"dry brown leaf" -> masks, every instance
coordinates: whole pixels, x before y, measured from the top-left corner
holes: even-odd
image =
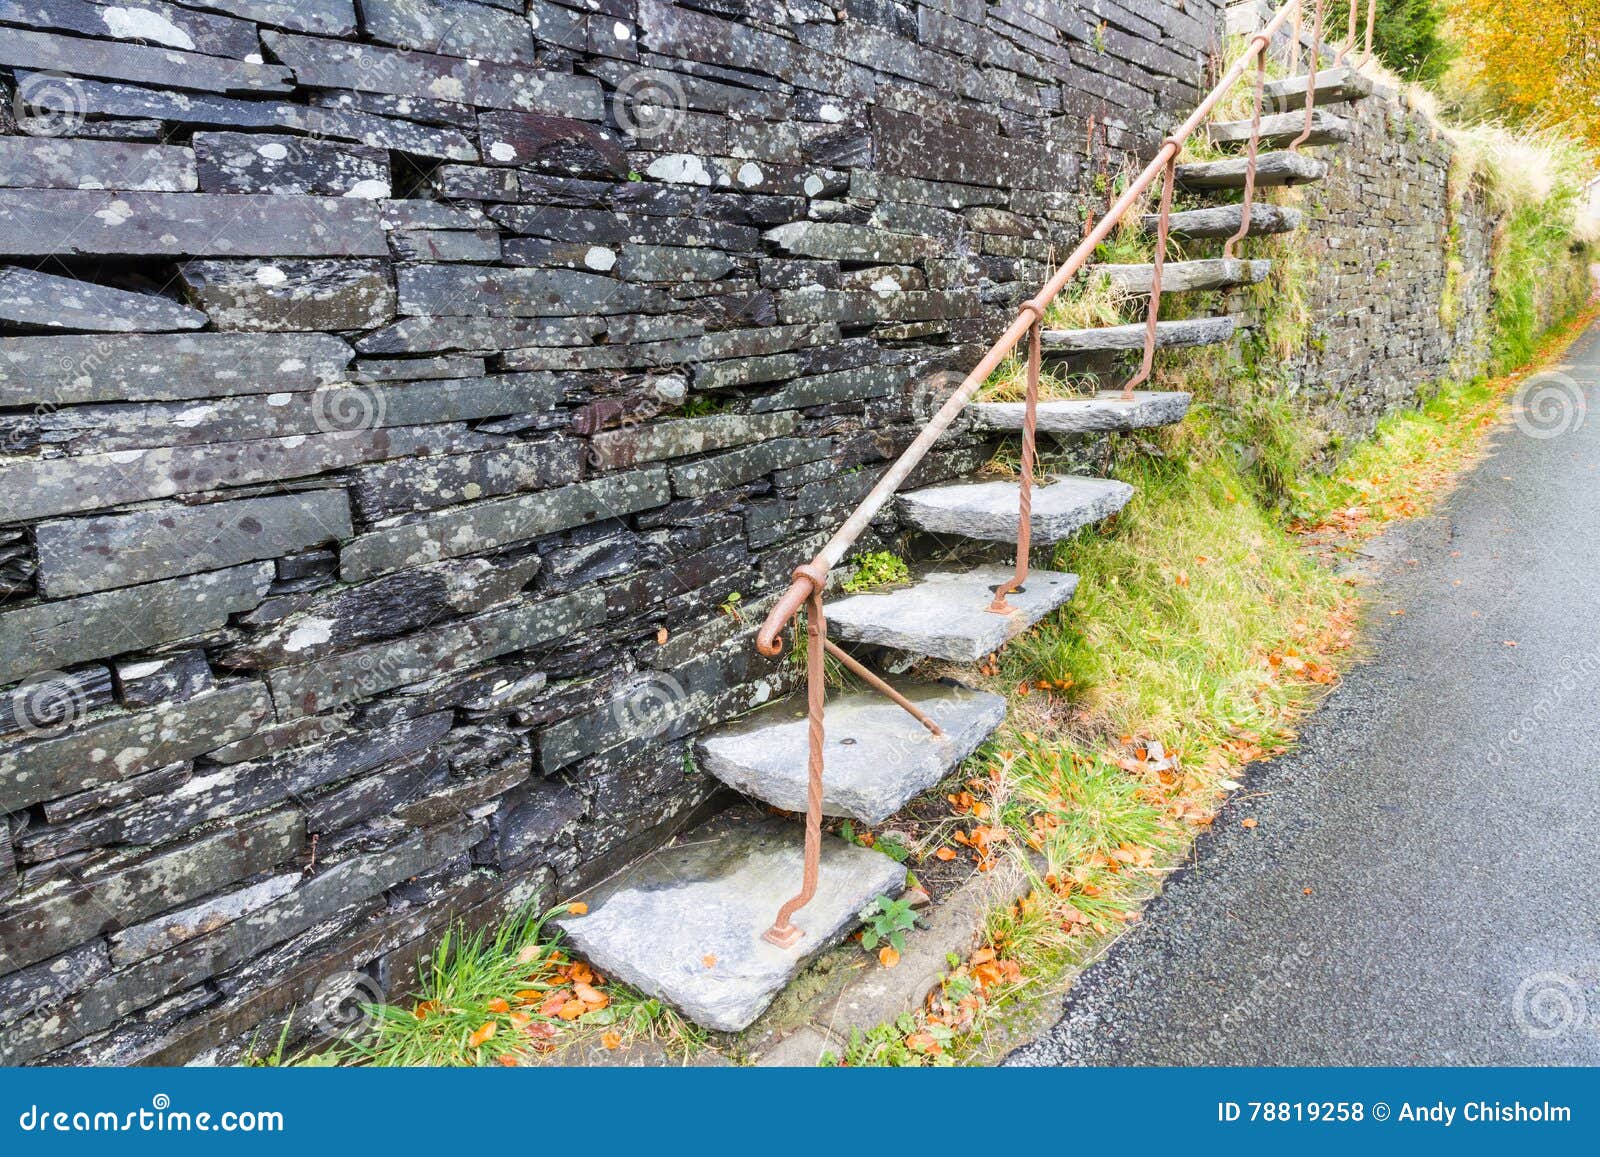
[[[1247,829],[1255,829],[1258,825],[1258,820],[1252,817],[1246,818],[1241,821],[1241,826]]]
[[[478,1048],[495,1036],[497,1029],[496,1023],[492,1021],[487,1021],[468,1037],[468,1046],[472,1048]]]
[[[894,968],[900,961],[900,953],[891,945],[886,944],[879,949],[878,956],[880,965],[886,969]]]
[[[620,1047],[622,1038],[618,1032],[612,1030],[602,1034],[601,1041],[602,1045],[608,1050],[614,1050]]]
[[[510,1010],[510,1004],[503,998],[497,997],[488,1002],[486,1006],[487,1011],[494,1013],[508,1013]]]

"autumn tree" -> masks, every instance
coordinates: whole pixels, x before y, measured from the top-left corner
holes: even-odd
[[[1600,145],[1600,0],[1449,0],[1451,28],[1463,56],[1457,87],[1474,89],[1488,102],[1489,110],[1522,122],[1560,125]]]

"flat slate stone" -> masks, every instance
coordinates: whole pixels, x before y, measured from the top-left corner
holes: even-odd
[[[870,824],[882,822],[947,776],[1003,722],[1006,712],[1005,698],[952,682],[926,683],[891,679],[894,687],[937,722],[945,734],[938,738],[896,703],[870,689],[830,695],[825,709],[824,814],[849,817]],[[699,765],[733,788],[787,811],[806,810],[809,727],[804,696],[796,696],[762,709],[697,740],[695,750]],[[992,615],[1003,626],[1006,619]]]
[[[900,494],[898,500],[902,516],[919,530],[997,542],[1014,542],[1018,526],[1019,484],[1013,480],[970,483],[959,483]],[[1082,527],[1118,512],[1133,495],[1133,487],[1121,481],[1068,475],[1032,489],[1032,539],[1036,546],[1061,540]]]
[[[830,633],[844,640],[890,647],[920,656],[929,656],[970,664],[995,651],[1070,600],[1078,585],[1078,576],[1050,571],[1031,571],[1022,591],[1008,595],[1008,603],[1016,610],[1009,616],[988,611],[995,589],[1014,577],[1013,565],[989,565],[962,573],[934,573],[921,577],[912,585],[891,591],[862,593],[828,604],[827,620]]]
[[[1315,87],[1315,105],[1352,102],[1371,95],[1373,88],[1372,80],[1350,67],[1342,67],[1317,71]],[[1279,112],[1285,112],[1304,109],[1309,75],[1301,74],[1267,82],[1263,89],[1263,108]]]
[[[1142,323],[1072,330],[1045,329],[1042,336],[1044,350],[1048,353],[1070,353],[1142,349],[1146,341],[1147,325]],[[1222,343],[1232,339],[1236,323],[1232,316],[1158,322],[1155,342],[1158,348],[1179,348]]]
[[[325,195],[366,199],[390,198],[392,189],[389,159],[384,150],[340,142],[318,141],[289,135],[225,132],[195,132],[193,139],[194,156],[190,164],[197,167],[199,188],[205,192],[244,194],[255,193]]]
[[[134,292],[17,267],[0,267],[0,320],[34,327],[103,332],[153,332],[195,330],[207,324],[207,314],[159,295]]]
[[[175,51],[171,48],[94,40],[0,27],[0,65],[54,71],[76,76],[98,77],[168,88],[193,89],[219,93],[240,92],[288,93],[293,89],[292,73],[282,65],[225,60],[207,55]]]
[[[1136,391],[1132,401],[1123,401],[1121,391],[1103,391],[1091,397],[1038,402],[1036,419],[1039,432],[1062,435],[1122,431],[1174,424],[1184,419],[1192,396],[1183,392]],[[978,425],[986,428],[1019,431],[1024,427],[1025,403],[978,403],[968,407]]]
[[[1328,170],[1327,163],[1305,154],[1283,151],[1257,155],[1256,188],[1296,186],[1324,179]],[[1242,189],[1246,182],[1248,158],[1243,155],[1222,160],[1184,164],[1177,167],[1176,180],[1186,188],[1201,190],[1232,188]]]
[[[304,390],[343,378],[354,351],[339,337],[327,334],[273,335],[200,333],[179,335],[128,336],[111,343],[93,337],[48,335],[0,338],[0,406],[68,405],[92,402],[161,401]]]
[[[1270,274],[1271,264],[1269,260],[1250,260],[1217,258],[1163,263],[1163,293],[1227,289],[1259,283]],[[1129,295],[1146,295],[1152,291],[1154,265],[1148,264],[1102,264],[1091,267],[1090,274],[1105,277],[1114,291]]]
[[[0,191],[0,255],[339,256],[388,256],[389,249],[376,206],[361,199],[294,196],[8,189]]]
[[[195,300],[199,302],[219,330],[279,331],[317,331],[367,329],[382,325],[393,319],[396,300],[387,262],[371,260],[294,259],[274,261],[256,260],[199,260],[180,264],[178,272]]]
[[[1174,213],[1170,217],[1170,235],[1177,239],[1227,238],[1236,234],[1243,218],[1243,205],[1236,204]],[[1285,233],[1299,228],[1302,221],[1302,212],[1294,208],[1258,203],[1252,206],[1249,236]],[[1143,218],[1143,228],[1153,234],[1157,232],[1159,222],[1157,215],[1149,214]]]
[[[197,188],[196,160],[192,149],[178,146],[41,137],[11,136],[0,138],[0,169],[8,186],[89,190],[112,189],[164,192],[191,192]]]
[[[587,895],[588,914],[557,920],[575,950],[605,972],[673,1005],[698,1024],[718,1031],[738,1031],[751,1024],[797,973],[859,924],[861,911],[880,895],[896,895],[903,889],[905,869],[885,855],[824,835],[818,894],[793,919],[805,935],[793,948],[780,948],[761,939],[780,906],[798,890],[803,856],[803,832],[799,825],[738,808],[717,816]]]
[[[1277,148],[1287,146],[1299,137],[1305,129],[1304,110],[1271,115],[1262,117],[1259,141],[1262,148]],[[1353,130],[1349,122],[1320,108],[1313,108],[1311,134],[1303,144],[1313,146],[1346,142],[1352,138]],[[1231,122],[1216,122],[1207,127],[1213,144],[1248,144],[1252,131],[1251,119]]]
[[[77,595],[285,555],[317,544],[351,538],[353,534],[347,493],[341,489],[327,489],[189,506],[174,505],[115,515],[46,521],[35,528],[41,593],[49,598]]]
[[[138,651],[217,630],[226,623],[229,615],[254,609],[265,595],[274,575],[271,563],[257,563],[219,571],[21,607],[0,613],[0,684],[66,665]]]

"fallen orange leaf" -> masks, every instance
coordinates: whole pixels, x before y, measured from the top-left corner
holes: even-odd
[[[1247,829],[1252,829],[1258,827],[1258,820],[1252,817],[1241,820],[1241,826]]]
[[[946,862],[953,860],[957,857],[957,853],[952,849],[947,846],[942,846],[935,851],[934,855],[938,860]]]
[[[884,945],[879,951],[878,956],[881,966],[887,969],[895,967],[900,961],[900,953],[891,945]]]
[[[567,912],[572,915],[583,915],[588,913],[588,904],[581,902],[574,902],[567,905]]]
[[[468,1046],[472,1048],[480,1047],[494,1036],[497,1030],[496,1022],[490,1021],[484,1023],[480,1028],[471,1034],[468,1039]]]
[[[717,963],[717,957],[713,954],[707,954],[702,959],[702,963],[705,968],[710,969],[715,967]]]
[[[602,1035],[601,1040],[602,1045],[608,1050],[614,1050],[621,1046],[621,1037],[619,1033],[615,1031],[608,1031]]]
[[[507,1013],[511,1010],[509,1004],[504,998],[493,998],[486,1006],[487,1011],[494,1013]]]

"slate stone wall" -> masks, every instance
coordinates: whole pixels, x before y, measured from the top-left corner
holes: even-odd
[[[1327,180],[1303,191],[1310,218],[1305,235],[1315,268],[1307,296],[1312,320],[1310,344],[1288,367],[1299,391],[1324,426],[1346,438],[1368,435],[1386,412],[1415,403],[1422,391],[1443,379],[1469,380],[1490,370],[1494,302],[1492,277],[1501,224],[1479,190],[1468,183],[1453,189],[1450,175],[1454,146],[1429,116],[1411,108],[1396,95],[1383,93],[1339,112],[1352,121],[1356,135],[1349,144],[1320,151],[1332,166]],[[1551,269],[1538,308],[1543,326],[1557,323],[1580,304],[1590,288],[1583,254],[1573,254],[1568,267]]]
[[[748,623],[914,435],[941,370],[965,371],[1105,199],[1098,181],[1193,104],[1221,13],[1207,0],[711,0],[121,0],[39,0],[0,7],[0,430],[0,1063],[232,1060],[297,1007],[302,1031],[338,1018],[337,996],[376,1000],[458,914],[479,921],[562,891],[658,843],[712,793],[684,762],[689,735],[787,690],[793,667],[754,655]],[[920,481],[951,477],[977,464],[975,444],[953,437],[925,464]]]

